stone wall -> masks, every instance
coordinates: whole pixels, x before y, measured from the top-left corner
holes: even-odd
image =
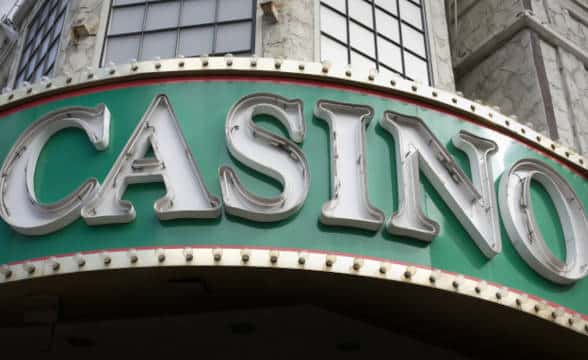
[[[458,1],[457,22],[455,16],[454,0],[446,0],[453,61],[456,77],[456,87],[468,97],[481,100],[501,107],[504,113],[517,115],[519,120],[584,155],[588,155],[588,101],[584,100],[588,94],[588,76],[585,64],[588,59],[588,19],[588,0],[476,0]]]

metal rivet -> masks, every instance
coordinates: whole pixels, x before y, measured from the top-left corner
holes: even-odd
[[[396,81],[394,80],[390,80],[390,85],[392,86],[396,86]]]
[[[220,261],[222,256],[220,255],[222,254],[214,254],[214,256],[213,257],[216,262]]]
[[[183,61],[179,61],[178,66],[180,67],[184,67],[185,66],[185,62]]]
[[[69,84],[74,80],[70,77],[69,76],[66,80],[66,83]]]
[[[510,121],[508,120],[506,120],[505,123],[506,126],[510,126]]]
[[[501,298],[502,300],[502,294],[499,290],[498,293],[497,291],[495,295],[496,299],[500,300]]]
[[[156,251],[158,262],[160,262],[161,263],[165,261],[166,257],[165,255],[165,251],[163,249],[159,249]]]
[[[346,69],[345,73],[347,77],[351,77],[352,75],[352,71],[350,69]]]
[[[480,286],[476,286],[475,289],[474,289],[477,294],[480,294],[481,293],[481,289]]]
[[[525,134],[526,132],[527,131],[523,128],[520,129],[521,133]]]
[[[306,261],[305,257],[301,256],[298,259],[298,263],[299,265],[303,265],[307,262]]]
[[[322,63],[322,67],[321,71],[326,74],[327,73],[329,72],[331,66],[329,62],[324,62]]]
[[[10,94],[8,97],[8,100],[12,100],[14,98],[14,94]]]
[[[541,142],[542,139],[541,136],[536,136],[536,140],[539,142]]]
[[[411,87],[414,92],[416,92],[418,89],[419,88],[415,85],[414,85]]]
[[[161,67],[161,63],[157,62],[156,64],[155,62],[155,67],[156,69],[160,69]]]
[[[452,98],[452,101],[455,105],[457,102],[457,98]]]
[[[493,118],[493,113],[488,113],[488,116],[491,118]]]
[[[28,262],[24,264],[25,271],[30,275],[32,275],[36,270],[36,269],[35,265],[29,262]]]
[[[452,283],[452,285],[454,289],[458,289],[459,288],[459,284],[455,279]]]
[[[87,76],[88,79],[92,79],[94,76],[94,74],[93,73],[89,73]]]
[[[76,264],[77,264],[79,268],[84,267],[86,263],[86,262],[81,253],[79,253],[75,255]]]
[[[437,97],[438,95],[439,94],[435,91],[433,91],[432,94],[433,97]]]
[[[569,157],[570,155],[570,153],[566,151],[565,153],[566,157]]]
[[[32,88],[28,88],[26,92],[28,93],[26,94],[28,94],[32,93]]]
[[[138,257],[137,253],[135,249],[130,249],[129,252],[129,258],[130,262],[134,264],[138,262]]]
[[[245,264],[246,263],[249,261],[250,257],[250,255],[245,253],[246,254],[242,254],[242,260]]]
[[[470,107],[471,111],[475,111],[476,109],[475,105],[472,104]]]
[[[556,149],[556,145],[555,144],[551,144],[551,149],[554,150]]]
[[[206,67],[207,65],[208,67],[209,61],[208,55],[203,55],[200,57],[202,66]]]
[[[302,71],[305,69],[305,65],[304,63],[300,63],[298,66],[298,68],[301,72]]]
[[[109,265],[111,262],[111,257],[107,255],[105,255],[103,259],[103,261],[105,265]]]
[[[434,275],[430,275],[429,277],[429,281],[431,284],[435,284],[436,282],[436,277]]]
[[[515,301],[517,306],[519,306],[519,308],[522,304],[522,300],[519,298],[518,297]]]
[[[336,259],[334,256],[329,255],[329,256],[326,257],[325,265],[328,267],[332,267]]]
[[[386,274],[387,270],[387,267],[385,265],[381,265],[379,269],[379,273],[382,274]]]
[[[352,267],[354,271],[359,271],[361,268],[363,264],[363,261],[360,259],[355,259]]]
[[[0,271],[3,275],[6,280],[12,276],[12,270],[7,266],[9,265],[3,265],[0,269]]]
[[[275,59],[274,67],[277,69],[280,69],[282,64],[282,60],[280,59]]]
[[[574,322],[574,319],[573,318],[569,318],[568,320],[568,324],[569,326],[573,326]]]
[[[58,271],[60,268],[60,264],[55,257],[51,257],[50,259],[51,265],[52,270],[54,271]]]
[[[46,85],[46,88],[50,88],[52,85],[51,81],[50,83],[49,81]]]
[[[404,278],[410,280],[413,276],[415,274],[416,270],[414,267],[410,266],[408,267],[407,267],[403,275],[404,275]]]
[[[583,164],[584,162],[584,160],[580,158],[579,160],[578,160],[580,164]]]
[[[190,248],[185,248],[183,252],[184,254],[185,260],[189,262],[193,260],[193,250]]]
[[[274,251],[270,252],[270,262],[273,264],[277,263],[278,259],[278,253]]]

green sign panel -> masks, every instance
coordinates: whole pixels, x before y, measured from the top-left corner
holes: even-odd
[[[566,218],[566,209],[556,195],[567,191],[561,180],[571,188],[582,210],[588,202],[588,181],[566,166],[505,135],[441,111],[394,98],[374,95],[355,90],[318,86],[306,83],[214,79],[209,81],[164,82],[107,89],[46,102],[4,115],[0,120],[0,158],[6,159],[21,135],[37,120],[64,108],[96,107],[103,103],[110,114],[109,140],[100,151],[80,128],[62,127],[42,147],[31,179],[39,204],[59,202],[90,178],[96,178],[104,188],[86,196],[94,198],[85,208],[75,210],[60,226],[29,232],[8,224],[21,212],[6,195],[18,188],[16,175],[5,184],[4,221],[0,223],[0,263],[14,263],[37,258],[105,249],[186,246],[222,247],[227,246],[305,249],[379,258],[425,266],[475,277],[533,294],[583,313],[588,313],[588,282],[585,278],[585,264],[569,264],[569,247],[577,249],[574,262],[585,261],[585,238],[574,238],[575,221]],[[288,175],[288,162],[276,162],[262,152],[251,163],[252,145],[237,136],[252,115],[258,129],[248,129],[286,153],[303,168],[299,183],[291,176],[272,176],[260,162],[272,161]],[[174,189],[189,187],[207,190],[198,195],[209,201],[210,210],[199,212],[170,212],[174,204],[165,202],[166,186],[172,187],[172,181],[160,182],[174,166],[195,176],[189,183],[179,181]],[[525,227],[540,233],[548,252],[547,265],[513,245],[519,219],[514,215],[507,220],[509,199],[535,222]],[[171,118],[178,120],[179,132],[198,166],[191,170],[172,159],[163,167],[160,157],[170,156],[167,141],[183,144],[149,117],[172,108]],[[135,217],[95,216],[109,206],[108,193],[122,182],[127,171],[129,186],[121,197],[133,205]],[[472,162],[455,137],[460,134],[487,154]],[[522,191],[513,183],[513,194],[509,192],[509,177],[537,174]],[[136,155],[132,141],[153,146],[126,167],[125,159]],[[478,214],[458,199],[453,188],[489,214]],[[150,183],[129,173],[158,168]],[[175,196],[176,204],[192,195],[183,191]],[[577,223],[585,222],[585,214],[578,214]],[[496,234],[492,233],[491,221],[497,221]],[[541,272],[542,267],[562,270]],[[409,226],[413,220],[422,230]],[[476,182],[490,184],[485,189]],[[576,265],[575,273],[565,273]],[[488,166],[489,173],[477,168]],[[561,177],[555,180],[549,170]],[[223,178],[227,189],[220,189]],[[296,129],[296,117],[302,121]],[[153,207],[160,197],[165,200]],[[483,175],[477,182],[474,174]],[[387,220],[396,213],[396,220]],[[15,159],[14,172],[19,168]]]

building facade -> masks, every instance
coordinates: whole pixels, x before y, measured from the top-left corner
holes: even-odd
[[[588,199],[588,100],[588,3],[583,0],[16,0],[1,4],[0,47],[0,155],[4,160],[0,174],[0,295],[0,345],[52,351],[125,349],[147,354],[173,346],[178,352],[223,357],[379,356],[392,343],[396,353],[420,357],[461,358],[544,355],[582,358],[588,351],[588,256],[586,207]],[[560,347],[536,339],[551,338]]]

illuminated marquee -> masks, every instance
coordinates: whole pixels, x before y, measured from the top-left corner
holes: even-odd
[[[227,113],[225,128],[225,141],[230,154],[242,164],[278,181],[282,186],[282,192],[276,197],[262,197],[247,189],[233,168],[222,164],[219,173],[222,202],[208,191],[191,150],[188,146],[167,96],[159,95],[155,97],[102,183],[90,178],[70,195],[51,205],[43,205],[36,199],[34,183],[36,164],[44,145],[52,135],[68,127],[82,128],[98,151],[109,147],[110,112],[104,104],[94,108],[69,107],[48,114],[29,126],[13,145],[3,164],[0,181],[1,198],[0,217],[17,232],[28,235],[43,235],[58,231],[81,216],[89,226],[132,222],[137,215],[133,204],[122,199],[128,184],[162,182],[166,189],[166,195],[155,202],[154,210],[160,220],[218,218],[223,204],[227,213],[254,222],[274,222],[288,219],[301,209],[309,192],[311,168],[304,152],[297,144],[302,142],[307,132],[300,100],[291,100],[269,93],[255,93],[239,99]],[[498,208],[490,163],[498,145],[493,141],[462,130],[453,136],[453,145],[468,155],[472,176],[472,182],[423,120],[387,110],[379,122],[394,140],[399,194],[399,210],[386,221],[385,232],[431,242],[440,232],[439,224],[425,215],[421,208],[419,175],[422,171],[485,256],[490,259],[501,252],[499,209],[509,237],[525,262],[545,278],[555,283],[569,284],[588,275],[588,222],[582,202],[567,181],[545,163],[532,159],[521,159],[501,176]],[[377,231],[384,223],[384,213],[372,205],[368,197],[367,184],[367,172],[365,131],[375,111],[369,106],[318,99],[313,114],[328,125],[331,162],[331,197],[323,205],[319,220],[326,226],[334,225]],[[567,256],[564,262],[556,260],[542,237],[530,204],[530,180],[536,180],[544,186],[556,207],[564,232]],[[252,117],[262,114],[269,115],[283,124],[292,140],[274,134],[256,125]],[[152,148],[153,156],[146,155]]]

